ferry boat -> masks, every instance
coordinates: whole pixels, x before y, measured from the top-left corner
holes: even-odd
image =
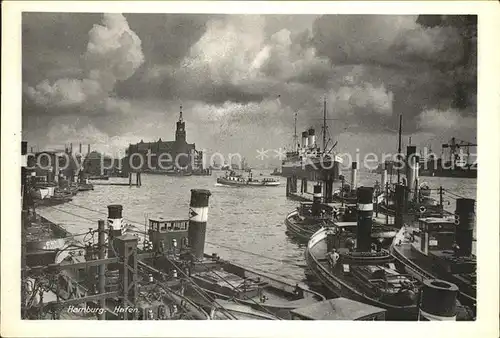
[[[273,172],[270,173],[271,176],[281,176],[282,174],[276,167]]]
[[[241,175],[237,174],[233,171],[231,171],[223,177],[217,178],[217,183],[220,184],[230,186],[236,186],[259,187],[275,187],[280,185],[280,181],[278,179],[270,178],[255,179],[251,173],[247,179]]]

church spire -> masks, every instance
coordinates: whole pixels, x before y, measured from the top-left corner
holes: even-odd
[[[185,123],[183,120],[182,113],[182,104],[180,107],[179,121],[176,124],[177,128],[176,129],[176,136],[175,141],[177,142],[181,142],[185,143],[186,142],[186,138]]]

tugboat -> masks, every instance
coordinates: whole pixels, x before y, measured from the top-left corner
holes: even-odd
[[[391,249],[392,254],[404,263],[406,269],[414,273],[417,277],[438,278],[449,282],[458,286],[460,292],[459,299],[461,303],[475,310],[476,304],[476,257],[473,253],[473,232],[475,220],[474,208],[475,201],[471,199],[457,199],[455,217],[427,217],[418,219],[417,223],[409,221],[404,224],[394,239]]]
[[[405,320],[417,318],[417,297],[421,284],[417,279],[410,275],[400,273],[396,268],[394,257],[380,245],[375,244],[371,238],[373,206],[372,202],[373,188],[361,187],[357,189],[358,203],[358,216],[356,240],[348,238],[344,241],[345,236],[341,227],[323,228],[313,235],[306,248],[305,256],[308,267],[311,271],[330,291],[339,296],[348,298],[387,310],[387,320]]]
[[[283,319],[289,319],[291,310],[325,300],[325,297],[299,284],[294,285],[273,278],[261,273],[222,259],[215,254],[208,255],[204,253],[206,225],[208,214],[208,200],[211,193],[207,190],[192,190],[191,198],[189,220],[179,220],[149,219],[148,239],[144,245],[151,250],[158,252],[157,257],[150,263],[156,268],[168,274],[173,275],[181,274],[189,279],[190,283],[185,286],[185,294],[209,311],[212,306],[212,300],[219,299],[229,301],[233,300],[252,309]],[[206,293],[209,297],[201,296]]]
[[[317,185],[314,188],[314,198],[312,203],[309,202],[301,203],[297,210],[290,212],[285,219],[285,224],[290,235],[302,243],[307,244],[312,235],[322,228],[337,227],[343,231],[343,233],[352,235],[356,230],[356,224],[357,215],[356,204],[352,204],[338,205],[321,203],[321,186]],[[372,239],[377,243],[387,248],[392,244],[392,240],[396,234],[397,230],[392,227],[375,223],[371,235]]]
[[[280,181],[276,179],[272,178],[254,179],[251,172],[248,178],[246,178],[241,175],[237,174],[233,171],[231,171],[223,177],[217,178],[217,183],[224,185],[233,186],[238,186],[261,187],[275,187],[280,185]]]

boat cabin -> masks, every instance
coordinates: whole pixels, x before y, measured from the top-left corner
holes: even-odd
[[[345,298],[337,298],[323,301],[308,306],[295,309],[291,311],[292,320],[346,320],[369,321],[384,321],[386,316],[386,310],[381,308],[365,304],[360,302]]]
[[[420,240],[420,246],[418,249],[425,254],[427,254],[431,251],[444,250],[451,249],[455,240],[455,233],[456,225],[450,219],[444,218],[423,218],[419,219],[419,230],[413,233],[418,236]]]
[[[313,217],[313,203],[311,202],[302,202],[298,208],[299,215],[301,216],[310,218]],[[326,204],[321,203],[320,205],[319,214],[318,218],[331,218],[332,215],[334,210],[333,207],[330,206]]]
[[[167,220],[162,217],[158,217],[149,219],[149,226],[148,230],[149,240],[152,242],[154,251],[155,249],[163,247],[163,250],[169,250],[173,248],[188,248],[188,232],[189,220]]]

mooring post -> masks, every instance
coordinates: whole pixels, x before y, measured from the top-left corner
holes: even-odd
[[[99,259],[105,259],[106,253],[105,239],[106,233],[105,228],[105,224],[104,220],[98,220],[98,239],[99,255]],[[106,264],[99,265],[98,286],[98,290],[100,294],[105,293],[105,288],[106,280],[105,276],[106,270]],[[99,305],[102,310],[106,307],[106,299],[102,298],[99,301]],[[102,311],[102,313],[99,313],[99,320],[106,320],[106,311]]]
[[[116,238],[118,253],[122,261],[119,268],[120,274],[120,279],[122,283],[121,291],[123,299],[123,308],[132,310],[130,311],[125,311],[122,320],[137,319],[137,312],[135,308],[137,300],[138,286],[137,249],[138,237],[131,235],[123,235]]]
[[[443,200],[443,188],[444,187],[440,186],[439,191],[439,198],[441,209],[444,209]]]
[[[428,280],[424,280],[420,300],[418,306],[419,309],[418,316],[419,321],[455,321],[457,314],[457,298],[459,291],[458,287],[456,285],[443,280],[433,279]]]

